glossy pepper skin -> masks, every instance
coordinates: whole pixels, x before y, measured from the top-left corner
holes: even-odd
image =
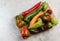
[[[40,5],[42,6],[40,6],[36,9],[31,12],[25,16],[24,21],[26,21],[28,24],[32,18],[39,12],[42,10],[43,6],[43,4],[47,3],[45,2],[44,2]],[[47,9],[47,8],[46,7],[46,9]]]
[[[24,21],[26,21],[28,24],[32,18],[39,12],[40,12],[41,8],[42,9],[42,5],[41,7],[39,5],[39,7],[31,12],[25,16]]]
[[[39,7],[41,4],[41,2],[39,2],[31,8],[21,13],[25,16],[31,12],[32,11]]]
[[[28,29],[35,29],[40,27],[40,25],[41,27],[43,23],[41,18],[39,18],[37,23],[34,24],[28,27]]]
[[[50,9],[49,9],[46,11],[50,14],[52,14],[54,12]]]
[[[21,35],[24,37],[30,36],[30,34],[27,27],[29,26],[26,25],[24,26],[23,26],[21,31]]]
[[[43,2],[42,6],[44,7],[42,8],[44,11],[49,7],[47,2]]]
[[[52,16],[51,21],[54,26],[57,25],[58,21],[59,20],[55,17],[53,17]]]

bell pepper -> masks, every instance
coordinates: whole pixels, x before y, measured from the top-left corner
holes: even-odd
[[[41,4],[41,2],[39,2],[31,8],[21,13],[25,16],[31,12],[32,11],[39,7]]]
[[[34,24],[28,27],[28,29],[35,29],[41,27],[43,23],[41,18],[40,18],[37,20],[39,21]]]

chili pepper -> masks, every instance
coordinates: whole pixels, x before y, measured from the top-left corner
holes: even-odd
[[[43,4],[47,3],[45,2],[44,2],[40,5],[42,6],[40,6],[36,9],[31,12],[25,16],[24,20],[29,23],[32,18],[39,12],[42,10],[43,6]]]
[[[29,13],[37,8],[41,5],[41,2],[39,2],[31,8],[21,13],[24,15],[25,16]]]
[[[35,29],[40,27],[41,25],[42,27],[43,22],[42,24],[42,20],[43,19],[39,18],[37,23],[34,24],[28,27],[30,28],[27,29]]]
[[[30,25],[34,24],[37,20],[37,19],[43,15],[49,8],[48,7],[45,11],[41,11],[36,15],[34,16],[30,23]]]
[[[34,16],[30,23],[30,26],[35,23],[40,16],[44,14],[45,13],[41,11],[35,16]]]
[[[39,12],[42,10],[42,5],[40,6],[36,9],[31,12],[25,16],[24,20],[29,23],[32,18]]]
[[[27,28],[29,26],[26,25],[22,27],[21,33],[23,37],[30,36],[30,33]]]

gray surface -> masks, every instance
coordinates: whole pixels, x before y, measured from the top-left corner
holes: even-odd
[[[23,39],[20,34],[15,24],[14,17],[16,15],[22,12],[23,11],[24,11],[31,7],[35,4],[41,0],[0,0],[0,41],[60,41],[60,25],[59,27],[60,23],[60,19],[59,19],[60,17],[60,11],[59,13],[60,9],[60,1],[58,0],[59,1],[55,0],[46,0],[48,2],[52,9],[53,9],[54,13],[58,19],[59,21],[57,26],[56,26],[53,28],[49,30],[36,35],[32,36],[27,39]],[[42,0],[44,1],[46,1],[44,0]]]

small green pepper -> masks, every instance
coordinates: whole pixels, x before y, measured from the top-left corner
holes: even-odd
[[[53,25],[57,25],[58,21],[59,20],[55,17],[53,17],[52,16],[51,21],[53,24]]]
[[[41,26],[42,26],[43,22],[42,24],[42,20],[43,19],[39,18],[37,23],[34,24],[28,27],[28,29],[35,29]]]
[[[48,7],[48,3],[46,2],[44,2],[42,6],[44,7],[41,9],[46,10]]]
[[[48,22],[47,25],[49,28],[53,26],[54,25],[50,22]]]

